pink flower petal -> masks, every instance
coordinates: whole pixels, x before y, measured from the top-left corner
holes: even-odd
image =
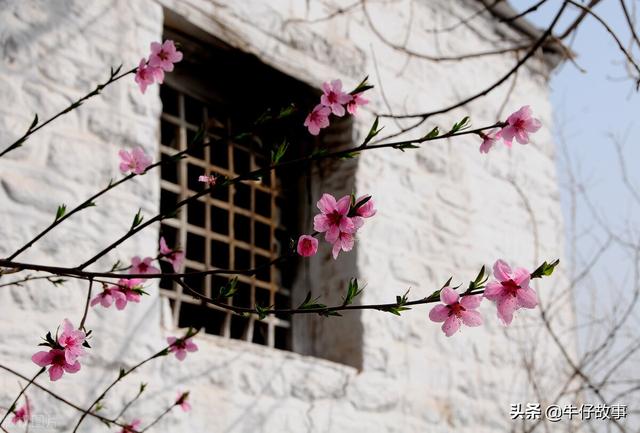
[[[450,310],[447,306],[442,304],[437,304],[439,305],[434,306],[429,313],[429,317],[431,321],[438,322],[444,322],[449,316]]]
[[[517,303],[518,307],[521,307],[529,309],[535,308],[538,304],[538,299],[535,290],[529,287],[530,288],[522,288],[516,291]]]
[[[460,320],[457,316],[453,315],[450,315],[445,321],[442,326],[442,329],[446,336],[449,337],[456,333],[460,327]]]
[[[467,310],[474,310],[478,308],[482,301],[482,295],[470,295],[466,296],[463,296],[459,301],[461,306],[465,308]]]
[[[495,262],[493,266],[493,272],[495,277],[500,281],[506,281],[511,279],[512,270],[506,262],[500,259]]]
[[[497,305],[497,312],[498,316],[505,325],[510,325],[512,321],[514,312],[517,308],[517,302],[515,297],[511,296],[505,296],[498,300]]]
[[[462,321],[466,326],[473,327],[479,326],[483,324],[483,319],[479,312],[466,310],[459,313]]]
[[[450,305],[454,304],[458,302],[459,297],[458,293],[453,290],[453,289],[449,287],[446,287],[441,290],[440,295],[440,300],[445,304]]]

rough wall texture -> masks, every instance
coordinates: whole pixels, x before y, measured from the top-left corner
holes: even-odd
[[[148,400],[133,407],[131,413],[147,421],[175,397],[175,388],[190,389],[194,409],[190,416],[170,416],[157,431],[214,432],[490,432],[518,428],[509,419],[509,402],[541,401],[532,391],[523,360],[538,360],[528,371],[538,374],[542,389],[552,391],[555,371],[563,365],[540,324],[538,312],[522,312],[508,331],[499,325],[492,307],[483,305],[487,325],[480,329],[467,329],[449,340],[427,319],[426,308],[415,309],[400,317],[369,311],[348,319],[305,319],[297,329],[314,331],[313,342],[298,345],[304,356],[210,336],[199,337],[201,351],[183,364],[169,358],[149,366],[115,390],[104,412],[112,415],[141,382],[150,382]],[[372,111],[424,111],[444,106],[483,87],[513,66],[513,56],[490,56],[466,62],[438,63],[411,57],[383,43],[359,8],[330,20],[318,20],[343,5],[341,1],[263,0],[152,0],[40,1],[4,1],[0,18],[0,143],[9,143],[19,135],[36,111],[45,118],[103,80],[110,64],[133,65],[162,34],[164,7],[214,36],[311,85],[339,76],[350,87],[368,73],[377,86],[369,110],[354,123],[354,140],[363,137],[372,122]],[[497,150],[487,157],[478,153],[478,137],[437,142],[407,153],[397,151],[367,152],[346,168],[353,180],[344,182],[344,170],[332,174],[332,165],[325,167],[313,190],[319,191],[374,193],[380,211],[361,231],[355,251],[342,262],[331,264],[327,253],[314,258],[298,284],[312,281],[314,292],[339,300],[336,290],[354,275],[369,283],[360,302],[387,302],[410,287],[414,297],[428,295],[452,274],[461,283],[500,256],[530,268],[543,259],[562,256],[562,225],[550,130],[551,116],[545,77],[529,68],[520,70],[515,86],[505,85],[489,96],[430,122],[445,128],[469,113],[476,125],[492,122],[526,103],[532,106],[545,125],[531,146]],[[156,86],[141,96],[130,78],[107,89],[103,95],[50,126],[0,163],[0,256],[10,253],[52,220],[58,203],[79,203],[117,174],[117,149],[142,145],[151,152],[157,151],[160,104]],[[85,406],[120,366],[130,366],[162,346],[165,336],[176,332],[162,323],[168,309],[152,287],[150,298],[125,312],[96,310],[88,320],[96,338],[80,372],[50,386],[53,391]],[[19,258],[24,261],[76,265],[126,231],[138,206],[149,216],[158,210],[159,178],[153,172],[99,200],[98,206],[71,219]],[[480,18],[476,25],[435,37],[424,29],[445,26],[476,9],[474,3],[451,1],[371,3],[366,9],[377,30],[389,40],[422,52],[459,54],[494,48],[498,34],[489,18]],[[37,369],[28,362],[38,338],[66,317],[78,322],[85,292],[82,285],[71,282],[60,288],[37,283],[0,290],[0,361],[30,376]],[[158,232],[151,228],[132,239],[95,267],[107,268],[118,258],[127,261],[132,254],[153,254]],[[34,391],[35,403],[51,431],[66,431],[75,414]],[[2,372],[0,376],[0,406],[6,407],[17,389],[16,379]],[[81,431],[101,431],[105,427],[90,420]],[[555,282],[543,283],[543,298],[549,298]],[[386,120],[387,130],[394,130],[394,121]],[[340,360],[357,368],[319,358]]]

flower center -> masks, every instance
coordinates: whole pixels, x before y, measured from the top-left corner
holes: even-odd
[[[515,297],[518,289],[520,289],[520,287],[513,279],[509,279],[509,280],[501,282],[501,283],[503,287],[507,293],[508,294]]]
[[[327,94],[327,98],[331,104],[337,103],[337,94],[333,91],[332,91]]]
[[[453,315],[459,316],[462,311],[465,311],[465,309],[460,303],[456,303],[452,305],[449,305],[450,312],[449,313],[450,316]]]
[[[331,225],[338,226],[339,226],[340,223],[343,217],[343,215],[342,215],[336,211],[333,211],[333,212],[327,215],[327,217],[329,220]]]

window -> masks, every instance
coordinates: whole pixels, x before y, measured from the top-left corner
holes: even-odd
[[[201,174],[222,174],[231,177],[268,164],[271,149],[295,128],[284,123],[281,130],[270,128],[268,135],[260,134],[261,141],[239,143],[225,138],[246,131],[267,107],[278,108],[305,98],[318,98],[306,86],[259,62],[256,58],[224,46],[205,45],[176,30],[165,29],[165,37],[181,42],[184,50],[199,50],[186,56],[161,87],[162,104],[160,157],[165,160],[191,143],[199,127],[206,124],[206,140],[214,144],[188,152],[187,158],[161,166],[161,209],[166,210],[205,187],[197,180]],[[297,217],[298,179],[286,173],[272,173],[259,181],[251,181],[218,189],[213,193],[183,207],[175,217],[162,221],[161,232],[170,246],[178,246],[187,253],[182,273],[216,268],[249,269],[268,262],[281,255],[283,246],[298,232]],[[160,282],[161,294],[169,299],[174,326],[203,328],[208,333],[282,349],[291,349],[291,317],[244,318],[200,301],[183,291],[180,286],[166,279]],[[298,263],[290,261],[285,264],[260,271],[254,276],[239,276],[239,291],[227,302],[244,307],[263,306],[290,307],[291,291]],[[221,286],[228,282],[226,276],[196,276],[185,279],[187,284],[204,295],[215,297]],[[296,142],[296,150],[305,151],[307,136]],[[282,89],[290,89],[284,95]]]
[[[213,193],[185,206],[175,217],[164,221],[160,231],[170,244],[182,246],[186,254],[183,273],[216,268],[243,269],[253,268],[269,262],[282,253],[276,234],[287,233],[279,217],[281,200],[279,180],[273,171],[260,181],[250,181],[218,189]],[[171,209],[179,201],[202,190],[205,186],[198,182],[198,176],[206,174],[220,174],[231,177],[268,164],[268,160],[242,144],[226,140],[190,152],[186,158],[174,163],[163,165],[161,185],[161,209]],[[290,323],[286,318],[270,317],[261,321],[237,316],[211,305],[204,306],[190,295],[183,293],[180,285],[164,280],[161,285],[162,293],[171,300],[174,324],[180,327],[203,326],[207,333],[244,340],[279,348],[289,348],[289,333]],[[161,91],[163,106],[161,125],[161,158],[166,159],[178,151],[184,150],[193,139],[200,124],[207,124],[207,140],[218,140],[231,135],[231,118],[215,113],[215,108],[166,84]],[[290,306],[290,287],[284,287],[280,269],[272,267],[251,276],[239,276],[239,292],[228,302],[247,307],[257,303],[263,306],[277,305],[280,309]],[[226,276],[191,276],[185,282],[206,296],[215,296],[221,286],[227,283]]]

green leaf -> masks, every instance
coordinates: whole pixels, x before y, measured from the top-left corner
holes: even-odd
[[[393,307],[389,307],[384,310],[398,316],[401,316],[401,312],[403,311],[410,310],[411,308],[400,306],[391,306]]]
[[[219,292],[220,297],[228,298],[233,296],[238,290],[239,288],[237,284],[238,282],[238,278],[239,277],[235,276],[228,281],[226,285],[220,287]]]
[[[119,379],[123,378],[126,374],[126,372],[124,368],[120,368],[119,373],[118,379]]]
[[[428,140],[433,139],[439,136],[439,128],[436,126],[428,133],[423,137],[423,140]]]
[[[65,279],[61,278],[53,279],[55,278],[50,278],[48,279],[55,287],[63,285],[66,281]]]
[[[349,152],[340,157],[340,159],[344,160],[353,159],[359,156],[360,152],[355,151],[353,152]]]
[[[38,116],[39,115],[35,114],[34,118],[29,128],[29,132],[30,131],[34,128],[35,128],[38,123]]]
[[[398,306],[402,306],[406,304],[408,301],[408,296],[410,289],[408,289],[404,294],[400,296],[401,295],[396,296],[396,303]]]
[[[346,298],[345,296],[343,304],[344,306],[352,304],[354,299],[362,293],[363,289],[360,289],[359,287],[357,278],[352,278],[349,282]]]
[[[384,127],[382,127],[378,129],[379,118],[377,116],[368,134],[363,143],[363,146],[369,143]]]
[[[444,284],[441,288],[442,289],[446,287],[450,286],[451,280],[452,282],[452,277],[450,277]]]
[[[270,308],[271,307],[263,307],[256,303],[255,308],[258,315],[259,320],[263,320],[267,315],[269,313],[267,313]]]
[[[454,124],[449,133],[455,133],[461,130],[468,128],[470,124],[470,120],[469,116],[465,116],[461,121]]]
[[[531,275],[531,279],[537,278],[541,278],[544,276],[550,276],[554,272],[555,268],[559,263],[559,258],[550,264],[546,262],[546,261],[535,270]]]
[[[271,108],[267,108],[256,120],[254,123],[257,126],[265,123],[273,119]]]
[[[147,386],[147,384],[146,383],[142,383],[140,384],[139,393],[143,393],[145,390]]]
[[[132,230],[136,228],[136,227],[140,225],[144,218],[141,213],[141,209],[139,209],[137,213],[134,217],[130,231],[131,230]]]
[[[271,156],[272,162],[273,164],[277,164],[279,162],[286,152],[288,148],[288,143],[286,139],[278,146],[278,147],[276,151],[271,150]]]
[[[66,211],[66,205],[64,204],[60,205],[59,205],[57,209],[55,219],[54,221],[56,221],[63,217],[65,215]]]
[[[311,156],[313,158],[322,156],[328,153],[328,149],[324,148],[317,148],[312,151]]]
[[[292,103],[286,107],[283,107],[280,111],[277,117],[279,119],[285,118],[291,115],[296,111],[296,106]]]
[[[352,95],[354,95],[358,93],[361,93],[367,90],[374,88],[374,86],[369,84],[368,81],[369,76],[366,76],[358,85],[354,90],[349,93]]]
[[[301,305],[297,308],[300,309],[320,309],[328,307],[324,304],[316,302],[321,298],[319,297],[312,299],[311,298],[311,292],[308,292],[308,293],[305,298]]]
[[[393,146],[394,149],[398,149],[402,151],[403,153],[405,150],[406,149],[415,149],[420,147],[411,143],[402,143],[404,144],[400,144]]]

